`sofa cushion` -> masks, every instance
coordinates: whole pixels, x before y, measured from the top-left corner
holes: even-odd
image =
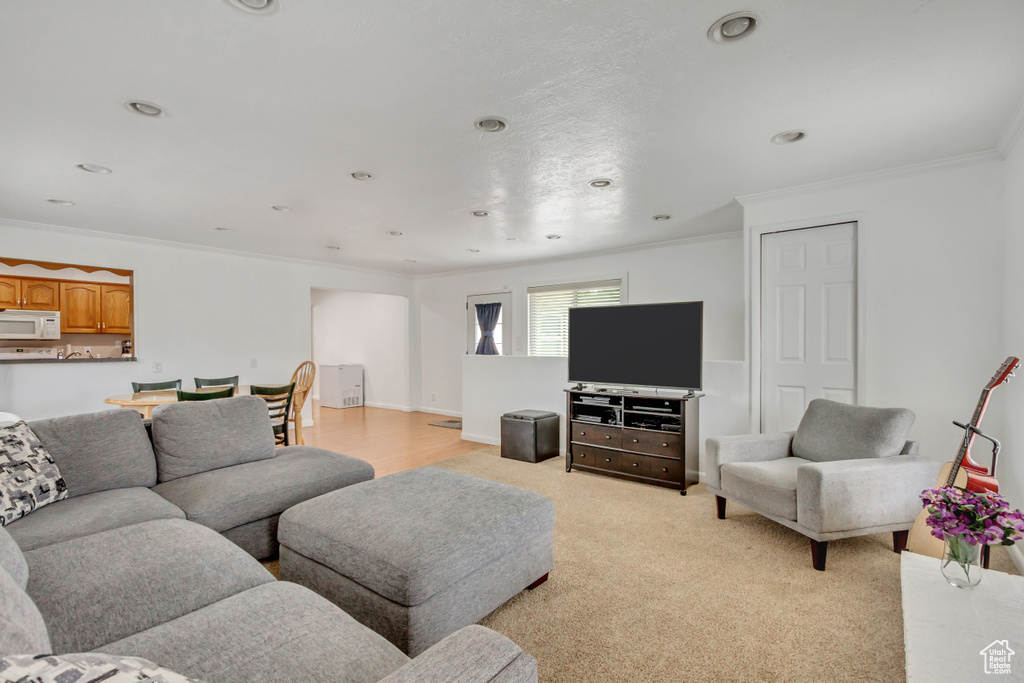
[[[810,402],[793,439],[792,452],[794,456],[817,462],[824,462],[853,459],[885,457],[899,454],[906,444],[906,438],[915,420],[915,414],[911,410],[899,408],[875,408],[850,405],[822,399],[815,399]]]
[[[156,407],[153,412],[152,431],[159,481],[164,482],[219,468],[271,458],[275,456],[275,441],[266,402],[255,396],[240,396],[235,398],[171,403]]]
[[[370,463],[348,456],[312,447],[294,446],[278,449],[276,457],[196,474],[157,485],[153,490],[184,511],[188,519],[220,532],[278,514],[298,503],[355,483],[373,479],[374,471]]]
[[[68,497],[67,487],[53,459],[23,420],[10,426],[0,428],[0,526],[8,524],[45,505]]]
[[[785,457],[774,460],[758,462],[729,463],[721,466],[722,491],[738,502],[760,512],[795,521],[797,517],[797,467],[809,463],[806,459],[795,457]]]
[[[336,572],[387,599],[404,606],[418,606],[442,590],[486,566],[550,536],[554,521],[553,502],[540,493],[451,471],[427,467],[396,474],[330,493],[288,509],[281,517],[278,534],[281,545]]]
[[[182,520],[156,520],[82,537],[25,553],[30,568],[28,590],[48,625],[52,644],[55,652],[79,652],[96,648],[182,616],[248,589],[275,580],[267,570],[243,550],[210,529]]]
[[[57,464],[67,485],[69,498],[106,490],[131,487],[148,487],[156,484],[156,463],[153,451],[140,414],[133,410],[116,409],[107,411],[34,421],[27,423]]]
[[[185,518],[184,512],[148,488],[124,488],[97,492],[67,499],[48,506],[9,525],[7,529],[24,552],[56,543],[128,525],[156,519]]]
[[[118,657],[97,653],[76,653],[63,655],[9,655],[0,657],[0,670],[4,681],[22,681],[34,683],[70,683],[78,681],[85,683],[138,683],[148,681],[152,683],[201,683],[193,679],[189,679],[145,660],[132,657]]]
[[[23,553],[9,532],[0,525],[0,569],[6,570],[20,587],[24,588],[27,582],[28,574],[28,567]]]
[[[20,587],[6,570],[0,567],[0,653],[47,653],[52,650],[45,622],[39,610],[25,591]]]
[[[328,601],[305,588],[288,582],[275,582],[254,588],[174,620],[105,646],[103,652],[141,656],[189,676],[219,683],[251,683],[257,681],[330,681],[334,683],[375,683],[411,660],[382,637],[360,624]]]

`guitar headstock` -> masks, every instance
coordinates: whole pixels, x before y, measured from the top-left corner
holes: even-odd
[[[986,385],[986,389],[991,389],[1004,383],[1008,382],[1010,377],[1014,376],[1014,372],[1021,363],[1020,357],[1009,356],[1004,362]]]

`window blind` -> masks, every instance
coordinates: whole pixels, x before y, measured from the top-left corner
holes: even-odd
[[[608,280],[596,282],[545,286],[528,288],[528,354],[532,356],[568,356],[568,309],[578,307],[617,305],[621,303],[621,280]]]

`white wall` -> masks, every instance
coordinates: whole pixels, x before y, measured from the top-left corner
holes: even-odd
[[[953,459],[962,433],[950,421],[969,419],[984,385],[1009,352],[1000,337],[1002,315],[1003,183],[1005,170],[1003,162],[988,162],[923,173],[792,191],[755,199],[744,199],[746,229],[771,225],[821,225],[841,216],[858,218],[866,249],[867,297],[866,305],[867,359],[867,387],[861,402],[868,405],[908,407],[918,415],[911,436],[921,442],[921,452],[940,460]],[[993,402],[1007,401],[1007,397],[996,395]]]
[[[181,247],[158,242],[105,237],[81,231],[58,230],[0,220],[0,253],[7,257],[132,269],[135,275],[136,349],[140,362],[82,364],[0,364],[0,410],[11,411],[30,419],[109,409],[103,398],[130,391],[131,380],[152,381],[182,378],[184,387],[191,386],[193,376],[219,376],[239,374],[242,383],[287,381],[299,363],[310,358],[310,291],[312,287],[376,292],[407,296],[411,291],[411,279],[391,274]],[[152,372],[153,362],[162,362],[163,373]],[[250,358],[257,358],[257,368],[250,369]]]
[[[410,409],[409,378],[410,343],[409,332],[409,299],[403,296],[358,292],[313,289],[312,296],[313,361],[318,367],[323,364],[359,364],[364,366],[364,402],[371,406],[405,410]],[[314,388],[314,395],[319,397],[319,373]]]
[[[1005,283],[1002,300],[1002,350],[1004,354],[1024,357],[1024,271],[1021,261],[1024,256],[1024,143],[1019,139],[1008,155],[1005,165],[1004,209],[1005,239],[1003,250]],[[997,473],[1001,489],[1017,507],[1024,507],[1024,415],[1024,371],[1018,371],[1017,376],[993,395],[991,414],[999,419],[999,430],[995,435],[1002,440],[1003,446]]]
[[[514,355],[525,355],[527,328],[527,286],[606,279],[621,276],[627,280],[627,303],[650,303],[697,300],[704,300],[704,354],[706,360],[743,360],[744,344],[742,241],[738,233],[717,238],[675,243],[594,256],[483,271],[470,271],[417,278],[415,302],[421,370],[419,404],[423,410],[460,416],[464,405],[470,405],[463,395],[463,359],[466,354],[466,299],[468,295],[508,291],[512,292],[512,310],[507,312],[513,332]],[[565,372],[557,379],[559,393],[565,385]],[[538,393],[537,405],[517,408],[533,408],[549,400]]]

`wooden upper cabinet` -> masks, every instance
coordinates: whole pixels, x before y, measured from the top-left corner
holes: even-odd
[[[14,277],[0,277],[0,309],[11,308],[21,308],[21,279]]]
[[[52,280],[44,280],[22,279],[21,286],[22,308],[30,310],[49,311],[60,311],[60,283]]]
[[[60,282],[61,318],[61,332],[66,333],[97,333],[101,331],[100,308],[100,284],[75,282]]]
[[[131,334],[131,312],[130,289],[128,285],[105,285],[100,285],[101,297],[101,332],[108,333]]]

